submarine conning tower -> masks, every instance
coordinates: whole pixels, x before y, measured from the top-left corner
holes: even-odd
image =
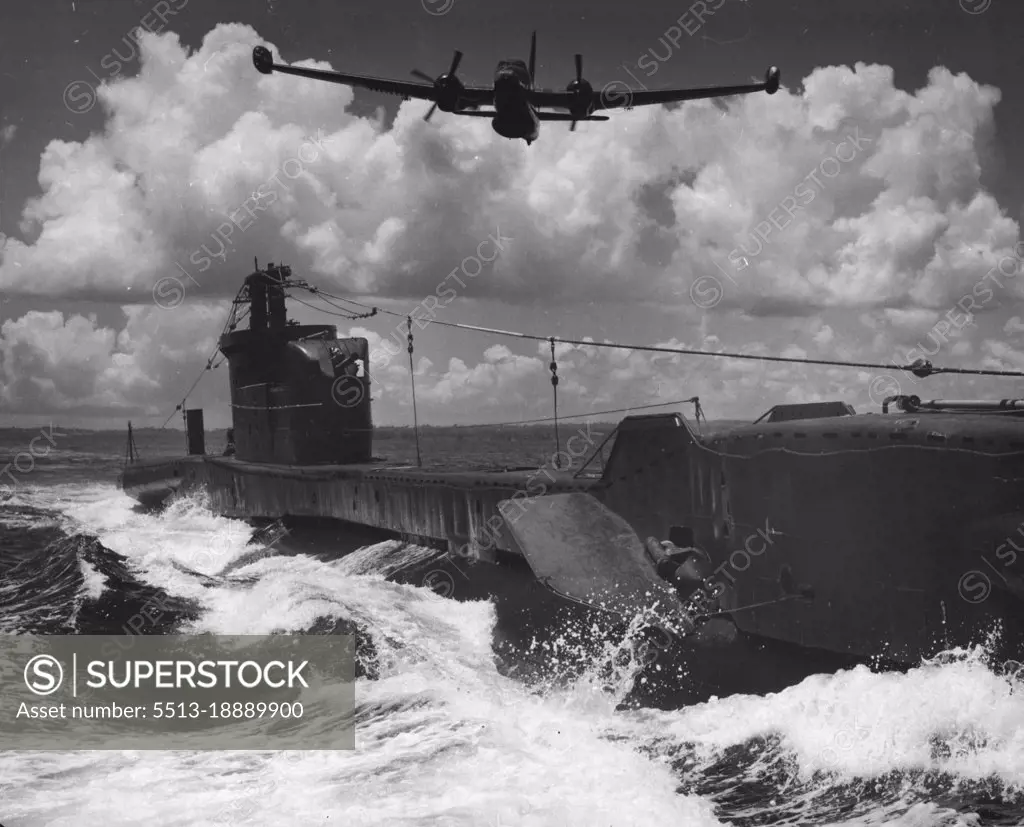
[[[249,275],[236,298],[227,330],[221,337],[218,346],[228,361],[236,459],[248,462],[305,465],[341,464],[370,462],[372,454],[372,430],[368,346],[366,338],[338,339],[335,325],[301,325],[286,318],[286,288],[304,283],[292,280],[290,267],[271,263]],[[242,318],[248,304],[249,329],[236,329]]]

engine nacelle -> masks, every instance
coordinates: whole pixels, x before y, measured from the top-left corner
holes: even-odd
[[[436,103],[439,109],[446,112],[453,112],[459,109],[464,90],[462,82],[454,75],[447,74],[439,76],[435,82]]]
[[[569,83],[565,90],[574,97],[570,103],[569,110],[574,117],[581,119],[588,117],[592,113],[593,105],[593,88],[591,84],[584,79],[580,78]]]
[[[255,67],[260,73],[267,74],[271,74],[273,70],[273,59],[271,53],[266,47],[260,46],[256,46],[253,50],[253,63]]]

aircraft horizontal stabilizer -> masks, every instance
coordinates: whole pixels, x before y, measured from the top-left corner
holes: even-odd
[[[539,120],[544,121],[605,121],[609,120],[609,116],[597,115],[592,115],[585,117],[576,117],[569,113],[539,112],[537,114]]]
[[[609,116],[593,115],[586,117],[575,117],[569,113],[537,112],[538,119],[542,121],[560,121],[564,122],[577,121],[605,121],[609,120]],[[499,113],[493,110],[463,110],[453,113],[462,116],[482,117],[493,118]]]

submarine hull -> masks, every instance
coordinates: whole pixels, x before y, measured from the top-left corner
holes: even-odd
[[[983,644],[998,659],[1024,659],[1024,400],[922,402],[916,396],[886,399],[882,415],[859,415],[845,402],[778,405],[758,420],[722,434],[704,435],[675,413],[625,417],[617,426],[607,464],[589,424],[565,441],[555,468],[456,471],[374,462],[369,347],[366,338],[340,338],[332,325],[302,325],[286,319],[286,291],[310,286],[291,277],[290,267],[270,265],[247,276],[218,345],[229,362],[233,456],[206,456],[200,411],[187,411],[189,457],[163,462],[136,463],[129,426],[129,460],[120,478],[123,490],[149,506],[188,492],[203,492],[215,514],[237,519],[329,525],[341,534],[327,545],[340,554],[361,535],[399,537],[418,550],[389,574],[461,599],[493,598],[499,611],[498,646],[519,653],[550,654],[557,641],[578,638],[578,651],[643,632],[641,692],[693,701],[714,695],[774,691],[809,674],[867,661],[890,667],[913,666],[945,649]],[[695,596],[711,593],[714,606],[693,609]],[[558,470],[586,456],[591,458],[577,471]],[[597,454],[602,458],[601,472],[585,473]],[[238,327],[248,304],[249,329]],[[406,348],[413,353],[412,318]],[[887,414],[894,399],[903,413]],[[574,660],[567,649],[554,660]],[[594,659],[575,659],[583,670]]]
[[[620,686],[624,677],[631,677],[631,688],[623,700],[623,706],[671,709],[737,693],[758,694],[780,691],[815,673],[830,673],[862,663],[861,659],[754,638],[738,631],[729,619],[707,621],[694,636],[680,640],[657,635],[630,634],[623,618],[568,599],[544,585],[521,555],[499,551],[488,561],[467,559],[435,549],[416,549],[421,553],[410,558],[400,547],[395,558],[374,556],[367,571],[386,574],[388,580],[433,590],[441,597],[459,601],[489,601],[496,608],[492,644],[500,672],[536,688],[563,686],[586,674],[592,685]],[[390,532],[335,520],[304,517],[277,521],[278,530],[269,534],[275,555],[306,554],[328,562],[395,536]]]
[[[630,619],[593,608],[572,586],[572,579],[597,581],[607,566],[592,550],[625,535],[662,539],[683,528],[707,555],[723,612],[691,636],[636,654],[648,661],[636,695],[652,705],[672,705],[732,694],[777,691],[809,675],[872,661],[894,669],[913,666],[945,649],[982,643],[997,623],[1003,634],[990,650],[1001,659],[1024,659],[1021,596],[1001,581],[978,602],[964,591],[964,574],[979,569],[1024,517],[1011,509],[1018,495],[1007,490],[1016,458],[995,453],[966,455],[958,473],[951,473],[948,454],[944,468],[951,481],[928,497],[898,499],[916,465],[925,479],[940,474],[935,453],[926,447],[914,452],[914,435],[900,441],[902,455],[839,457],[829,457],[834,433],[849,428],[866,442],[871,428],[889,428],[880,417],[840,417],[772,425],[772,436],[759,439],[740,429],[713,441],[698,437],[678,415],[629,417],[618,426],[615,446],[602,474],[588,478],[550,469],[446,472],[376,463],[305,466],[245,462],[234,457],[195,456],[123,472],[125,490],[203,491],[218,515],[249,520],[286,520],[297,526],[320,525],[347,537],[357,528],[433,549],[433,556],[396,574],[396,578],[459,599],[494,599],[497,611],[496,648],[511,653],[552,654],[537,641],[573,640],[574,631],[600,627],[602,641],[620,636]],[[515,536],[552,502],[565,497],[587,497],[620,519],[625,529],[596,529],[591,515],[561,520],[583,539],[570,551],[538,531],[534,551],[524,554]],[[998,489],[959,492],[953,480],[987,479]],[[970,432],[970,423],[935,421],[919,438],[945,426],[951,435]],[[561,573],[544,561],[577,562]],[[885,467],[892,489],[872,472]],[[941,498],[955,498],[958,507],[943,506]],[[553,590],[549,575],[564,578]]]
[[[176,493],[181,484],[180,469],[176,461],[138,461],[127,467],[119,478],[118,482],[123,491],[147,509],[158,509]]]

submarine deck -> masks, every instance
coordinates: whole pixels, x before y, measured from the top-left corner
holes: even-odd
[[[480,466],[452,469],[450,464],[437,463],[435,467],[388,461],[346,464],[299,465],[249,462],[232,457],[206,454],[172,459],[142,461],[133,465],[137,472],[150,465],[154,470],[173,464],[184,466],[206,463],[252,475],[265,475],[312,481],[324,481],[334,479],[361,479],[431,485],[450,485],[460,488],[485,488],[520,489],[541,475],[546,481],[568,486],[572,490],[584,490],[592,487],[600,481],[600,471],[575,477],[575,472],[558,470],[542,466],[497,468]]]
[[[969,453],[999,455],[1024,453],[1024,418],[1015,413],[999,415],[977,412],[940,412],[923,411],[914,413],[860,414],[815,420],[795,419],[791,421],[750,423],[707,437],[707,446],[727,456],[734,450],[744,453],[776,450],[812,454],[846,453],[859,450],[874,451],[889,446],[965,451]]]
[[[441,470],[400,463],[323,464],[314,466],[247,462],[228,456],[196,455],[174,459],[141,461],[124,468],[121,485],[130,495],[156,505],[173,493],[205,488],[214,512],[226,517],[249,518],[315,517],[333,519],[386,530],[402,536],[487,548],[486,538],[500,530],[499,504],[505,499],[528,500],[547,494],[593,491],[604,483],[599,476],[575,477],[572,471],[538,468]]]

